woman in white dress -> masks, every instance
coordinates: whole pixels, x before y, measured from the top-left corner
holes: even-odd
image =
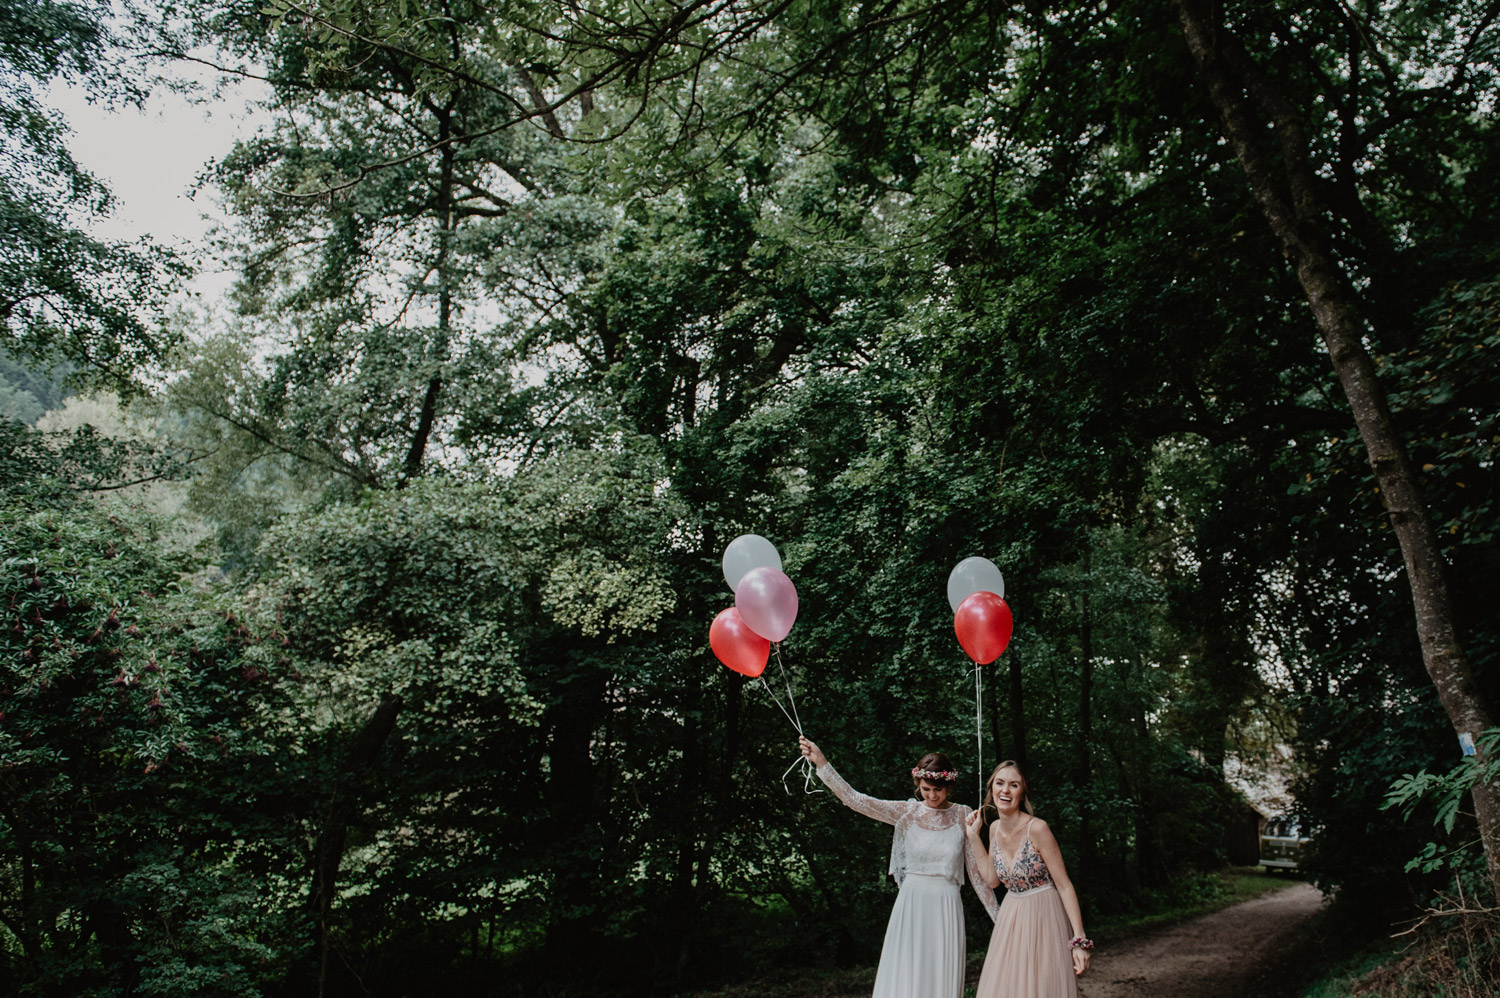
[[[933,752],[922,758],[911,772],[918,799],[891,801],[874,799],[851,789],[815,744],[804,737],[799,739],[802,755],[816,765],[818,776],[843,803],[862,814],[895,826],[889,872],[901,887],[888,924],[873,993],[874,998],[962,998],[965,967],[965,933],[960,891],[966,873],[993,920],[999,909],[981,866],[987,859],[982,848],[976,854],[965,831],[971,808],[948,800],[958,778],[945,756]]]

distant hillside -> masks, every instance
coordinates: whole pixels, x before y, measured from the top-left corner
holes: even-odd
[[[47,411],[59,407],[70,392],[64,388],[63,383],[69,368],[62,363],[47,370],[37,370],[17,360],[0,348],[0,416],[33,425]]]

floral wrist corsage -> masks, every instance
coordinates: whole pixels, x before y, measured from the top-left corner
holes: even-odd
[[[1082,936],[1077,936],[1070,940],[1069,947],[1087,950],[1091,950],[1095,947],[1093,941]]]

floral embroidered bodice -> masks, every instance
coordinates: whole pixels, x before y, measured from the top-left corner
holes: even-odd
[[[995,835],[991,849],[993,863],[1003,885],[1010,893],[1019,895],[1054,885],[1046,864],[1031,842],[1028,823],[1027,833],[1020,850],[1012,862],[1006,862]]]
[[[879,800],[856,791],[827,763],[816,771],[819,777],[843,803],[862,814],[895,826],[889,872],[900,885],[907,874],[942,877],[961,887],[966,874],[992,919],[998,915],[998,903],[980,871],[982,860],[969,845],[964,825],[972,811],[967,805],[953,804],[939,810],[914,799],[895,801]]]

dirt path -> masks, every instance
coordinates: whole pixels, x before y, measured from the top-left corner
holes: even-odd
[[[1283,983],[1287,962],[1301,931],[1322,904],[1322,894],[1310,885],[1300,883],[1207,915],[1096,951],[1090,971],[1080,981],[1080,998],[1263,998],[1285,998],[1290,994]]]

